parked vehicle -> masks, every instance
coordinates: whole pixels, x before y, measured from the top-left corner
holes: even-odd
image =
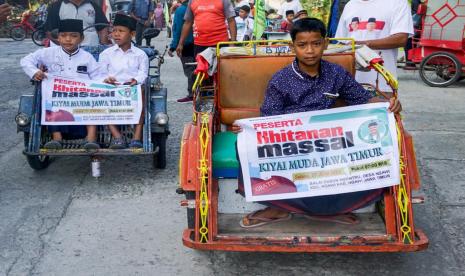
[[[108,149],[111,138],[111,134],[105,126],[98,126],[98,139],[101,149],[93,151],[87,151],[79,147],[83,139],[73,139],[63,140],[63,149],[59,150],[48,150],[42,147],[51,139],[51,134],[47,131],[47,127],[41,125],[41,83],[36,82],[33,95],[21,95],[18,113],[15,118],[17,126],[18,132],[23,132],[24,140],[24,153],[31,168],[37,170],[45,169],[49,165],[51,157],[68,156],[90,156],[94,163],[98,163],[103,156],[134,155],[140,156],[145,155],[153,155],[153,162],[155,167],[162,169],[166,167],[166,142],[170,132],[167,111],[167,90],[162,84],[160,79],[161,69],[166,51],[160,53],[152,47],[142,47],[141,49],[148,55],[150,63],[148,76],[144,84],[145,92],[144,98],[146,99],[143,108],[144,117],[143,136],[143,149]],[[87,51],[97,57],[100,52],[106,48],[105,45],[82,47]],[[132,133],[131,126],[121,126],[121,132],[127,141],[130,137]]]
[[[465,16],[465,5],[458,2],[452,3],[446,0],[427,0],[420,4],[417,11],[419,18],[418,22],[415,27],[415,33],[413,39],[413,47],[408,53],[408,60],[414,63],[418,66],[421,79],[429,86],[438,87],[446,87],[460,80],[465,78]]]
[[[25,39],[29,33],[31,33],[35,31],[35,29],[33,25],[29,22],[31,18],[32,14],[30,11],[26,11],[22,13],[21,21],[17,24],[14,24],[11,28],[9,32],[10,37],[14,40],[17,41],[21,41]]]
[[[412,191],[420,188],[420,180],[416,165],[412,136],[403,128],[400,116],[396,116],[397,125],[399,129],[401,161],[406,166],[401,166],[401,173],[405,176],[399,185],[386,189],[376,211],[360,214],[360,225],[342,225],[325,222],[306,223],[298,219],[274,223],[270,226],[245,229],[239,226],[239,220],[257,207],[237,194],[239,165],[236,155],[235,134],[226,130],[235,120],[260,116],[260,110],[267,84],[274,73],[291,63],[296,58],[292,52],[275,51],[270,48],[288,47],[288,42],[283,41],[279,42],[256,41],[244,47],[238,47],[241,43],[220,43],[217,47],[217,72],[214,76],[214,84],[205,85],[202,81],[203,77],[198,77],[195,87],[192,122],[185,124],[181,144],[179,173],[180,183],[177,193],[185,195],[185,200],[180,201],[182,206],[187,208],[187,224],[182,236],[183,244],[188,247],[202,250],[292,252],[383,252],[417,251],[427,249],[428,239],[424,233],[414,225],[412,202],[419,200],[412,197]],[[339,64],[349,72],[355,74],[355,54],[353,50],[348,53],[325,54],[322,59]],[[394,96],[397,92],[396,81],[390,81],[394,89]],[[237,46],[230,50],[223,46],[229,46]],[[388,79],[390,74],[383,72]]]

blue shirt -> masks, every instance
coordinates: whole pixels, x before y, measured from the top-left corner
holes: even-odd
[[[176,49],[181,35],[182,29],[184,22],[184,17],[187,7],[187,1],[184,1],[176,10],[174,15],[172,29],[173,33],[173,37],[172,41],[170,45],[170,49]],[[193,44],[193,33],[191,29],[188,35],[185,40],[184,45],[185,45]]]
[[[339,65],[322,60],[320,67],[320,72],[318,76],[312,77],[300,70],[296,59],[292,64],[277,72],[270,81],[267,88],[264,101],[261,107],[261,116],[267,116],[294,113],[318,110],[327,109],[333,106],[337,98],[342,98],[348,105],[364,104],[373,96],[368,92],[343,68]]]
[[[131,6],[129,10],[133,12],[136,16],[141,18],[143,20],[147,20],[149,16],[149,13],[153,11],[154,9],[154,5],[152,0],[132,0],[131,2]]]

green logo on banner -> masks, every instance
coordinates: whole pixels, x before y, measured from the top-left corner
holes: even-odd
[[[363,141],[370,144],[375,144],[381,142],[382,139],[386,136],[388,132],[388,128],[387,123],[381,120],[375,119],[374,120],[370,120],[365,122],[361,125],[360,126],[358,130],[358,137]]]

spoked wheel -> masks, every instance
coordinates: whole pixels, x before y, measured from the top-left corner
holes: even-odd
[[[432,54],[428,56],[421,62],[420,67],[420,76],[423,81],[428,85],[434,87],[446,87],[454,83],[459,80],[462,75],[462,65],[455,55],[445,52],[438,52]]]
[[[35,170],[42,170],[48,167],[50,163],[50,156],[36,155],[33,156],[27,155],[27,160],[30,167]],[[26,149],[28,148],[29,140],[29,133],[24,132],[24,145]]]
[[[10,36],[13,40],[17,41],[21,41],[25,39],[26,37],[26,31],[20,26],[15,26],[17,27],[13,27],[10,31]]]
[[[44,46],[44,41],[46,38],[46,34],[44,30],[40,29],[38,29],[32,33],[32,39],[35,44],[39,46]]]
[[[158,153],[153,157],[154,159],[154,166],[157,168],[162,169],[166,168],[166,146],[167,134],[163,133],[152,133],[152,138],[154,142],[155,147],[158,147]]]

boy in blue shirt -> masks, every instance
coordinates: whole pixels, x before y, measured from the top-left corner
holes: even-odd
[[[294,62],[276,73],[269,82],[261,109],[261,116],[268,116],[326,109],[333,107],[337,98],[341,98],[349,105],[382,102],[387,101],[373,96],[368,92],[341,66],[322,60],[323,53],[327,46],[326,31],[324,23],[314,18],[305,18],[296,21],[291,31],[292,45],[296,55]],[[358,218],[349,212],[365,206],[379,199],[384,189],[374,189],[365,191],[332,195],[261,202],[269,207],[248,215],[241,220],[240,225],[245,228],[257,227],[266,224],[291,218],[291,213],[301,213],[312,219],[321,220],[328,220],[348,224],[356,223]],[[401,111],[401,105],[397,99],[391,98],[389,110],[396,113]],[[233,123],[233,132],[238,132],[242,129]]]

